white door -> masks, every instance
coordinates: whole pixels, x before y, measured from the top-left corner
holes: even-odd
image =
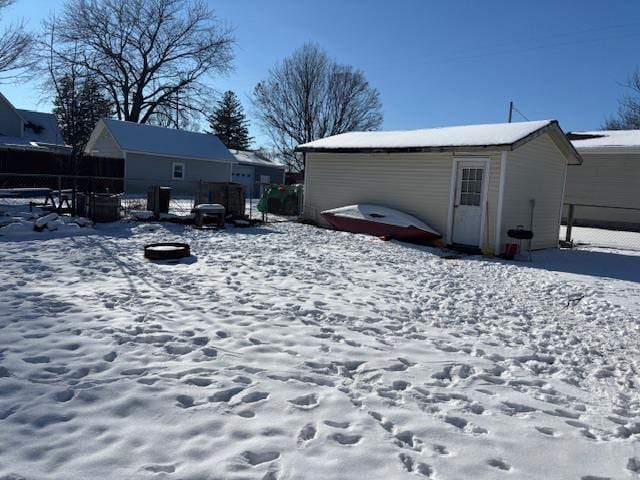
[[[245,196],[247,199],[256,192],[253,192],[254,186],[254,171],[253,167],[245,165],[235,164],[232,168],[232,180],[233,182],[242,184],[244,186]]]
[[[485,191],[486,169],[486,163],[482,161],[470,161],[459,161],[456,176],[456,190],[454,200],[452,243],[471,246],[480,246]]]

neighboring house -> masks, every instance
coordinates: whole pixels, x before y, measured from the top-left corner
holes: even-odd
[[[259,198],[261,194],[261,184],[276,184],[280,185],[284,184],[285,170],[285,166],[274,162],[258,151],[253,151],[231,150],[238,163],[233,165],[232,181],[243,185],[245,189],[245,194],[246,198]]]
[[[238,161],[215,135],[166,128],[111,119],[101,119],[96,126],[85,149],[86,153],[102,157],[124,158],[124,180],[126,193],[145,193],[151,185],[171,186],[173,192],[179,194],[194,194],[198,189],[199,181],[214,182],[231,182],[232,166]]]
[[[514,242],[507,237],[507,230],[520,227],[534,232],[531,249],[557,247],[566,168],[568,164],[581,164],[581,159],[555,120],[517,123],[462,126],[409,131],[383,132],[355,132],[338,135],[301,145],[297,150],[305,153],[304,219],[326,225],[319,213],[325,210],[357,203],[377,204],[397,209],[418,217],[442,233],[446,243],[476,247],[498,254],[504,252],[505,244]]]
[[[66,154],[70,153],[70,147],[66,146],[59,129],[55,115],[50,113],[45,113],[15,108],[4,95],[0,94],[0,148],[7,149],[22,149],[48,151]]]
[[[574,204],[574,216],[576,225],[630,229],[640,231],[640,130],[622,130],[614,131],[572,132],[567,135],[584,160],[583,165],[579,168],[568,169],[565,193],[565,217],[568,213],[567,204]]]

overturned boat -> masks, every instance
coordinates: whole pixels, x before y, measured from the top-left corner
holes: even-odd
[[[321,212],[321,215],[334,229],[354,233],[367,234],[385,238],[392,238],[403,241],[420,243],[432,241],[442,238],[441,234],[431,227],[417,218],[397,210],[377,205],[367,204],[357,204],[329,210]]]

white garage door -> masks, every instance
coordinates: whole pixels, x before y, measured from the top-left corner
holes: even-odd
[[[249,166],[241,165],[234,165],[232,173],[232,181],[243,185],[245,189],[245,197],[248,198],[252,195],[252,189],[254,182],[254,171],[253,167]]]

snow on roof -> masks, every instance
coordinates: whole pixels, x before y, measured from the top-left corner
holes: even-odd
[[[540,121],[459,126],[400,131],[350,132],[329,137],[304,144],[297,148],[301,151],[328,150],[390,149],[433,148],[460,147],[472,147],[510,145],[553,123],[553,119]]]
[[[55,115],[51,113],[46,113],[20,109],[15,109],[25,122],[23,139],[30,143],[31,141],[46,144],[65,146],[65,142],[59,129],[57,119]]]
[[[242,163],[256,165],[260,165],[277,168],[285,168],[285,166],[269,159],[258,151],[231,150],[231,152],[235,157],[239,163]]]
[[[575,148],[580,149],[613,148],[617,147],[624,148],[640,148],[640,130],[603,130],[601,131],[590,131],[570,132],[568,136]]]
[[[102,120],[114,139],[122,150],[141,153],[149,153],[206,160],[224,161],[236,164],[236,159],[222,142],[215,135],[167,128],[151,125],[105,118]]]

